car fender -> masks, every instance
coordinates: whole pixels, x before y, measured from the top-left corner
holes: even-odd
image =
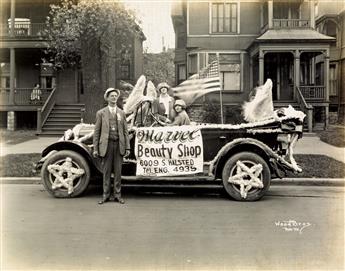
[[[96,168],[99,172],[100,170],[100,166],[99,159],[95,159],[92,155],[92,149],[88,146],[80,142],[76,141],[59,141],[57,142],[52,144],[45,148],[42,152],[42,159],[46,159],[46,156],[55,151],[68,150],[74,151],[78,153],[84,157],[88,163],[91,169],[92,168]]]
[[[274,153],[272,149],[264,143],[258,140],[251,138],[238,138],[224,145],[219,151],[212,161],[209,162],[209,175],[213,175],[217,177],[221,177],[223,167],[226,161],[233,155],[239,152],[244,151],[249,151],[254,152],[260,155],[267,163],[270,167],[270,159],[273,155],[272,154]]]

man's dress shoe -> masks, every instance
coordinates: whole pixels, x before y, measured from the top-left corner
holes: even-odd
[[[120,202],[118,203],[123,204],[126,202],[120,197],[115,197],[114,200],[116,202]]]
[[[106,202],[110,201],[109,200],[108,198],[104,198],[97,203],[101,205],[104,204]]]

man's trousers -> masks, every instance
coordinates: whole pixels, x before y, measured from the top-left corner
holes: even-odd
[[[121,173],[122,167],[123,157],[120,153],[119,142],[118,140],[114,141],[109,139],[107,150],[105,155],[102,159],[103,171],[103,198],[108,200],[111,195],[111,173],[114,172],[114,197],[121,197]]]

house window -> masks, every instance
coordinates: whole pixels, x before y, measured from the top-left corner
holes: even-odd
[[[237,33],[237,4],[235,3],[212,3],[212,33]]]
[[[241,54],[213,53],[200,53],[198,54],[193,54],[189,55],[188,60],[188,76],[198,73],[204,67],[200,67],[197,70],[198,64],[198,56],[199,58],[199,64],[206,58],[205,63],[209,64],[215,60],[219,59],[219,66],[220,80],[222,85],[222,89],[227,92],[241,92]]]
[[[40,85],[41,83],[41,88],[46,89],[51,89],[55,87],[56,85],[56,78],[53,76],[41,76],[41,80],[39,81],[41,81]]]
[[[335,64],[331,64],[329,70],[329,81],[330,93],[329,91],[330,96],[336,96],[338,95],[337,86],[337,78],[336,74],[337,74],[336,66]]]
[[[320,3],[316,2],[314,8],[315,17],[318,17],[319,15],[319,4]]]
[[[10,63],[8,63],[2,62],[0,66],[0,87],[3,88],[10,88]]]
[[[128,79],[126,80],[130,79],[130,66],[129,62],[125,62],[120,65],[120,78],[123,79]]]
[[[189,76],[190,76],[197,73],[198,71],[198,55],[196,54],[192,54],[194,55],[189,55],[188,62],[189,60],[188,65],[188,72]]]
[[[220,70],[220,77],[223,88],[224,91],[231,92],[240,92],[241,90],[241,59],[239,54],[219,54]]]
[[[291,2],[274,2],[273,7],[273,18],[276,19],[299,19],[300,15],[299,9],[300,5],[297,1],[297,3]]]
[[[179,84],[186,80],[186,65],[182,64],[184,65],[178,65],[178,84]]]
[[[221,81],[223,88],[224,91],[235,92],[239,92],[240,90],[240,83],[241,79],[240,72],[240,66],[239,62],[234,64],[220,64],[220,73]]]
[[[1,88],[10,88],[10,77],[8,76],[1,76]]]

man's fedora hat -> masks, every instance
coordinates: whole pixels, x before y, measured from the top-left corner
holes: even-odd
[[[104,98],[106,100],[108,96],[111,92],[117,92],[117,93],[119,97],[121,93],[120,90],[113,88],[109,88],[105,91]]]

